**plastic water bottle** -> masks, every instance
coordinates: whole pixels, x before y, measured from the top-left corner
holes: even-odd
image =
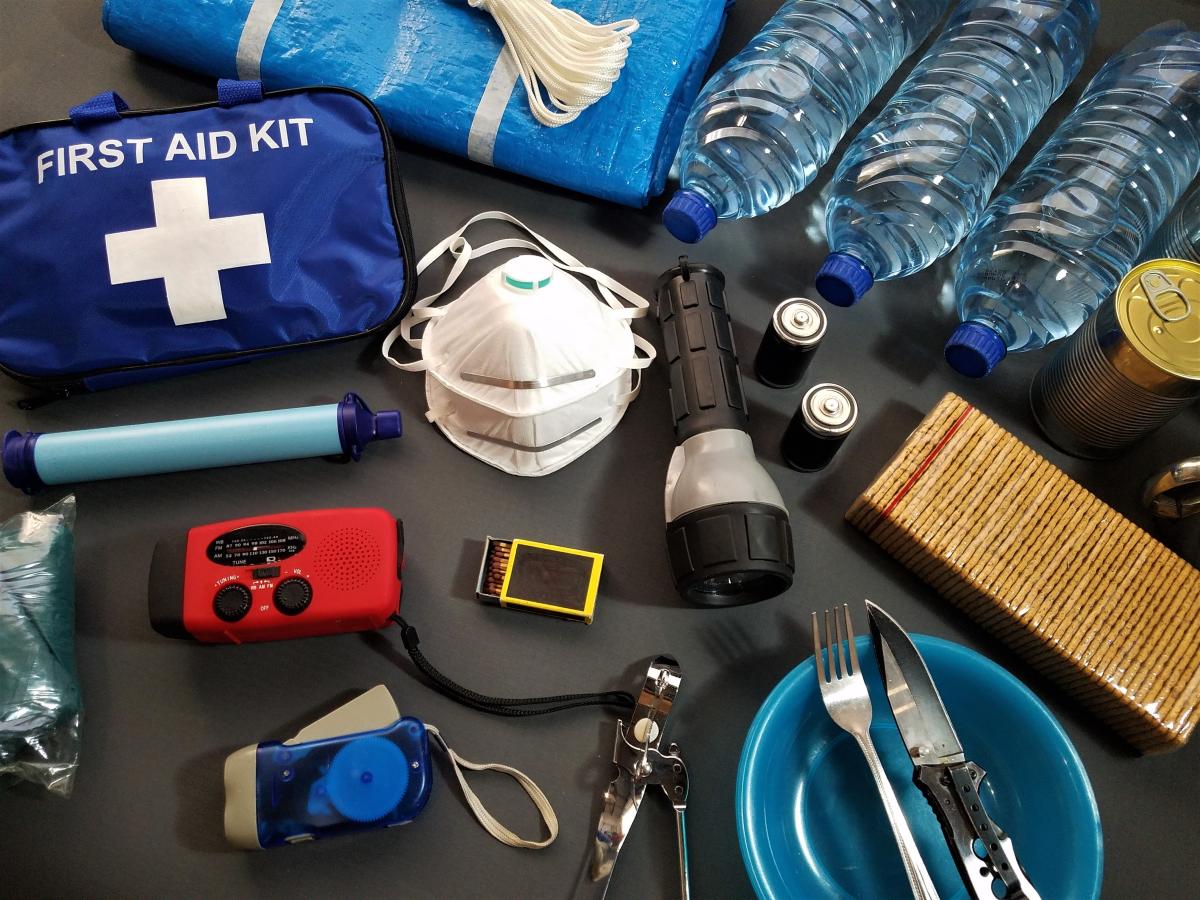
[[[986,376],[1008,351],[1031,350],[1072,334],[1114,289],[1200,168],[1200,32],[1189,31],[1182,22],[1169,22],[1148,30],[1111,58],[1090,83],[1075,110],[1065,119],[1013,186],[992,202],[965,243],[956,271],[956,293],[961,323],[946,345],[946,361],[963,375]],[[1188,246],[1188,242],[1167,236],[1167,241]]]
[[[925,38],[948,6],[948,0],[789,0],[737,56],[724,65],[706,84],[686,121],[678,162],[681,187],[664,210],[663,223],[680,241],[697,242],[714,227],[718,218],[753,217],[780,206],[810,183],[848,128],[901,63]]]
[[[1167,258],[1179,259],[1200,263],[1200,182],[1196,182],[1178,203],[1141,254],[1140,261]]]
[[[826,231],[831,253],[816,276],[816,288],[829,302],[847,307],[858,301],[875,281],[900,277],[923,269],[954,248],[978,218],[998,180],[1044,113],[1080,70],[1099,19],[1094,0],[964,0],[956,8],[945,29],[881,113],[848,147],[834,178],[826,212]]]

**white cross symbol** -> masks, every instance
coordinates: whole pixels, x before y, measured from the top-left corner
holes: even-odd
[[[219,270],[271,263],[264,216],[260,213],[210,219],[206,178],[195,177],[151,181],[156,226],[105,235],[105,242],[112,285],[162,278],[174,324],[181,325],[226,319],[219,276]]]

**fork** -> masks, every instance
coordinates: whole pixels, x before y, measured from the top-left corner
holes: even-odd
[[[849,607],[844,605],[845,634],[848,653],[843,648],[842,620],[837,609],[832,611],[833,629],[830,625],[831,611],[825,610],[825,641],[828,657],[828,668],[823,662],[817,612],[812,613],[815,667],[823,701],[830,716],[836,724],[855,738],[865,757],[888,816],[915,900],[939,900],[939,896],[922,858],[895,793],[885,773],[869,732],[872,716],[872,707],[866,683],[860,671]]]

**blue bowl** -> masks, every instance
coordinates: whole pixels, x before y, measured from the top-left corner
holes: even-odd
[[[781,681],[764,702],[750,728],[740,760],[736,792],[739,840],[744,863],[759,898],[909,897],[905,873],[875,786],[856,742],[830,719],[821,700],[811,656]],[[918,635],[913,638],[933,677],[969,758],[988,772],[980,792],[993,819],[1008,832],[1020,861],[1042,897],[1095,900],[1100,894],[1103,855],[1100,816],[1083,765],[1064,731],[1038,697],[1005,670],[970,649],[936,638]],[[912,780],[912,767],[888,707],[869,638],[860,636],[856,644],[873,703],[872,736],[942,900],[969,900],[934,814]]]

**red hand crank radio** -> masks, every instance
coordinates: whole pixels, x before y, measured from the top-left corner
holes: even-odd
[[[382,508],[351,508],[295,512],[231,520],[191,528],[183,540],[163,540],[156,545],[150,575],[149,606],[151,625],[163,635],[216,643],[245,643],[383,628],[400,607],[403,558],[403,524]]]

